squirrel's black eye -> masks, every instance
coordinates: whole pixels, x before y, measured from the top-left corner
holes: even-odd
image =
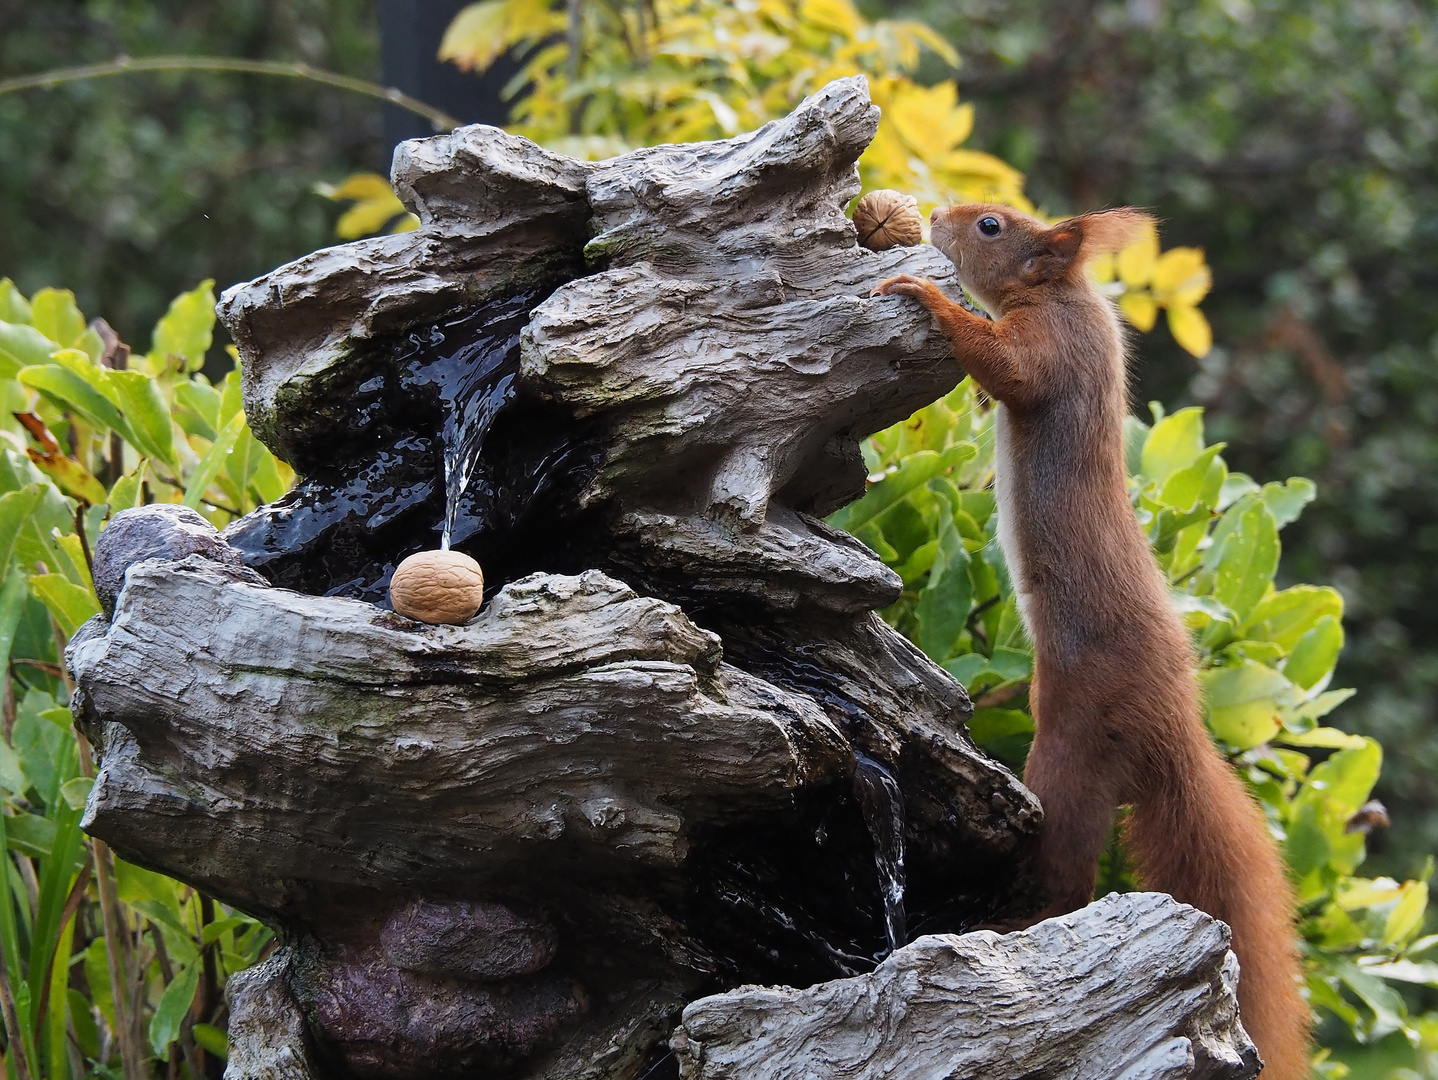
[[[1001,230],[1001,225],[998,219],[992,216],[985,216],[977,221],[977,227],[981,233],[990,237],[997,236]]]

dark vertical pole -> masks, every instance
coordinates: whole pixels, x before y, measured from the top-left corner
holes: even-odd
[[[436,57],[445,29],[470,0],[378,0],[383,76],[385,83],[438,108],[467,123],[483,123],[501,126],[508,121],[508,107],[499,94],[516,69],[512,63],[502,59],[483,74],[466,73]],[[392,105],[385,105],[384,167],[387,172],[394,146],[401,140],[433,134],[430,124],[422,118]]]

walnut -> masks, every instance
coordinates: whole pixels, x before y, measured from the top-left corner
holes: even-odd
[[[861,245],[873,251],[882,251],[897,245],[911,246],[921,243],[923,220],[918,210],[916,197],[894,190],[883,189],[873,191],[863,196],[854,207],[853,220]]]
[[[389,588],[389,599],[395,612],[413,619],[434,624],[458,624],[466,622],[478,612],[483,600],[483,576],[480,566],[472,557],[456,551],[432,550],[409,555],[394,571]]]

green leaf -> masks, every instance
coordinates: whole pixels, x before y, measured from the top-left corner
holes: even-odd
[[[1176,510],[1187,512],[1192,510],[1208,484],[1209,476],[1214,460],[1225,444],[1219,443],[1207,448],[1189,465],[1172,473],[1162,485],[1159,496],[1159,501]]]
[[[90,1002],[78,991],[71,989],[65,991],[69,1006],[69,1016],[81,1054],[92,1060],[99,1058],[101,1051],[99,1028],[92,1013]]]
[[[208,945],[218,941],[225,933],[238,928],[251,925],[254,920],[239,916],[230,916],[205,925],[202,934],[202,943]]]
[[[61,362],[22,368],[16,377],[22,384],[38,390],[62,408],[72,410],[92,426],[103,432],[113,430],[118,432],[128,441],[135,442],[128,426],[115,406],[98,387],[101,369],[95,368],[94,383]]]
[[[1154,424],[1142,448],[1139,471],[1142,475],[1161,484],[1174,472],[1192,465],[1203,451],[1203,409],[1192,406],[1166,417]]]
[[[1319,727],[1302,734],[1283,733],[1280,737],[1284,743],[1297,746],[1332,749],[1341,749],[1360,748],[1365,745],[1364,737],[1347,733],[1337,729],[1326,727]]]
[[[14,559],[22,531],[40,504],[43,494],[41,485],[31,484],[19,490],[0,495],[0,575],[8,571]]]
[[[1316,487],[1313,482],[1305,478],[1298,477],[1289,479],[1285,484],[1273,482],[1264,484],[1259,493],[1259,497],[1273,514],[1279,529],[1291,523],[1299,517],[1304,507],[1316,497]]]
[[[1366,973],[1385,979],[1429,986],[1438,988],[1438,963],[1430,962],[1417,962],[1406,960],[1396,960],[1386,963],[1364,965],[1363,969]]]
[[[1236,749],[1243,750],[1262,744],[1272,738],[1280,728],[1279,699],[1292,693],[1292,685],[1282,674],[1251,660],[1239,665],[1202,671],[1199,675],[1211,729],[1217,737]]]
[[[83,810],[94,782],[92,777],[78,776],[72,778],[61,785],[59,795],[72,809]]]
[[[22,368],[46,364],[59,346],[31,326],[0,321],[0,378],[14,378]]]
[[[1135,416],[1125,415],[1123,422],[1123,441],[1126,471],[1130,476],[1142,473],[1142,452],[1151,430],[1149,426]]]
[[[181,970],[163,992],[150,1023],[148,1032],[151,1049],[157,1057],[165,1057],[170,1044],[178,1039],[181,1026],[193,1002],[199,984],[200,964],[190,964]]]
[[[1382,760],[1382,749],[1375,740],[1368,738],[1362,748],[1340,751],[1314,768],[1312,784],[1321,783],[1326,784],[1326,796],[1340,804],[1347,817],[1352,815],[1369,799],[1380,772]]]
[[[239,411],[230,419],[187,480],[183,504],[192,508],[198,508],[210,486],[226,463],[227,456],[231,451],[245,426],[245,414]]]
[[[1224,510],[1246,495],[1258,492],[1260,487],[1247,475],[1240,473],[1230,473],[1223,481],[1216,509]]]
[[[938,553],[938,540],[932,540],[917,548],[899,565],[895,568],[906,588],[913,586],[931,570]]]
[[[965,629],[972,603],[972,585],[969,573],[969,556],[951,516],[945,515],[940,525],[937,552],[928,584],[921,594],[914,610],[918,623],[917,643],[934,662],[941,662],[953,654]]]
[[[125,509],[129,509],[142,505],[143,491],[142,485],[145,472],[145,464],[143,460],[134,471],[123,476],[115,483],[108,494],[106,502],[111,515]]]
[[[996,708],[981,708],[976,710],[969,725],[970,735],[976,742],[988,742],[996,739],[1014,735],[1027,734],[1034,731],[1033,719],[1026,713],[1020,710]]]
[[[192,1026],[191,1033],[196,1043],[209,1053],[214,1055],[222,1060],[227,1060],[228,1052],[228,1042],[226,1032],[218,1027],[202,1023],[197,1023]]]
[[[8,845],[10,849],[32,858],[48,857],[53,849],[56,831],[55,822],[38,814],[18,813],[6,820]]]
[[[176,420],[187,433],[197,435],[213,441],[221,425],[220,410],[222,397],[219,391],[193,379],[180,382],[175,388]]]
[[[154,371],[162,370],[169,356],[175,356],[184,359],[184,370],[197,372],[203,365],[205,356],[212,343],[215,318],[215,297],[213,291],[213,279],[207,279],[191,290],[176,297],[155,327],[150,355]]]
[[[946,661],[941,665],[948,674],[965,687],[969,686],[974,677],[987,668],[989,659],[980,653],[966,653]]]
[[[1007,682],[1026,679],[1032,675],[1033,665],[1032,654],[1028,651],[1000,645],[994,648],[988,666],[1003,677]]]
[[[1323,617],[1299,639],[1283,666],[1283,672],[1289,680],[1306,690],[1313,688],[1331,675],[1344,642],[1344,636],[1341,624],[1337,618],[1330,615]]]
[[[73,746],[73,738],[42,715],[47,710],[55,707],[55,703],[48,693],[31,689],[19,703],[11,740],[28,786],[35,791],[48,810],[56,803],[60,786],[67,777],[62,775],[66,751]]]
[[[24,324],[29,325],[32,321],[32,313],[30,304],[14,285],[12,280],[7,277],[0,280],[0,321],[15,324]]]
[[[903,460],[896,470],[870,486],[862,498],[831,515],[828,522],[835,527],[854,532],[889,509],[944,470],[956,466],[976,454],[976,448],[970,444],[959,444],[941,453],[927,450],[914,453]]]
[[[1356,690],[1346,689],[1327,691],[1306,702],[1301,703],[1292,710],[1296,718],[1311,721],[1321,719],[1355,694]]]
[[[1233,610],[1240,619],[1245,618],[1263,598],[1277,569],[1280,552],[1276,521],[1262,502],[1255,500],[1245,506],[1239,503],[1224,516],[1239,515],[1235,525],[1219,541],[1217,531],[1214,543],[1219,552],[1213,562],[1214,576],[1213,596]]]
[[[101,610],[93,590],[78,585],[55,573],[41,575],[37,574],[30,577],[30,587],[32,594],[42,601],[67,637],[72,636],[78,628]]]
[[[64,349],[75,345],[86,331],[86,320],[79,310],[72,291],[46,288],[35,293],[30,301],[33,327]]]
[[[105,394],[118,405],[129,423],[130,441],[141,453],[177,467],[173,442],[173,428],[168,408],[156,380],[142,371],[101,369]]]
[[[1382,944],[1392,947],[1400,946],[1411,938],[1422,928],[1428,900],[1428,889],[1426,883],[1419,881],[1409,881],[1403,886],[1401,898],[1387,916],[1382,933]]]
[[[1343,982],[1373,1012],[1373,1018],[1366,1033],[1369,1041],[1376,1040],[1406,1027],[1403,1018],[1406,1014],[1406,1007],[1401,996],[1384,982],[1350,963],[1341,961],[1334,964],[1334,969],[1338,971]]]
[[[1268,596],[1254,608],[1244,628],[1245,636],[1273,641],[1289,653],[1295,648],[1299,640],[1325,616],[1340,620],[1343,613],[1343,600],[1333,588],[1297,585]]]

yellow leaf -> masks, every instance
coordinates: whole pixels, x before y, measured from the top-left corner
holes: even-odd
[[[858,12],[848,0],[803,0],[799,12],[802,19],[820,29],[840,34],[849,39],[856,37],[864,26],[864,22]]]
[[[883,121],[891,124],[912,152],[923,158],[933,161],[957,147],[970,135],[973,125],[973,106],[958,104],[956,84],[951,80],[925,88],[900,80],[890,104],[884,109]]]
[[[1023,182],[1023,174],[1006,163],[990,154],[969,150],[955,150],[943,155],[938,164],[940,169],[951,176],[958,178],[965,184],[985,184],[997,190],[1021,190]]]
[[[1118,303],[1122,313],[1129,323],[1141,332],[1146,333],[1152,329],[1156,321],[1158,306],[1152,296],[1143,292],[1129,292],[1121,296]]]
[[[462,70],[486,70],[511,44],[505,32],[507,25],[507,0],[485,0],[464,7],[450,23],[443,36],[438,53],[438,60],[452,62]]]
[[[1373,879],[1349,878],[1339,883],[1337,890],[1337,901],[1344,910],[1353,910],[1393,901],[1401,895],[1402,889],[1394,879],[1385,878]]]
[[[1391,946],[1403,944],[1422,927],[1428,899],[1428,889],[1426,883],[1419,881],[1407,881],[1401,888],[1401,898],[1386,918],[1382,936],[1383,944]]]
[[[1117,257],[1117,268],[1119,279],[1129,288],[1138,288],[1148,284],[1154,273],[1160,247],[1156,228],[1148,226],[1140,240],[1121,251]]]
[[[349,176],[337,186],[317,185],[319,193],[333,199],[362,200],[394,196],[390,184],[384,177],[376,173],[357,173]]]
[[[924,23],[910,20],[884,20],[875,25],[875,30],[891,32],[898,37],[911,39],[914,44],[929,48],[951,67],[958,67],[960,62],[959,54],[950,42]]]
[[[1087,272],[1090,279],[1096,283],[1103,284],[1113,281],[1115,276],[1115,259],[1112,254],[1105,252],[1091,259],[1087,265]]]
[[[336,234],[344,239],[352,239],[377,233],[389,222],[398,215],[404,213],[404,208],[399,199],[391,191],[387,199],[368,199],[356,203],[342,214],[336,225]]]
[[[1201,248],[1181,247],[1166,251],[1159,259],[1153,273],[1154,291],[1161,301],[1180,306],[1194,306],[1206,295],[1211,285],[1211,273],[1205,262]]]
[[[419,228],[420,222],[418,216],[412,213],[405,213],[402,217],[401,216],[389,230],[391,234],[413,231]]]
[[[1211,328],[1205,316],[1197,308],[1186,306],[1169,306],[1167,314],[1169,328],[1175,340],[1187,351],[1196,357],[1202,357],[1208,353],[1212,345],[1212,335]]]

